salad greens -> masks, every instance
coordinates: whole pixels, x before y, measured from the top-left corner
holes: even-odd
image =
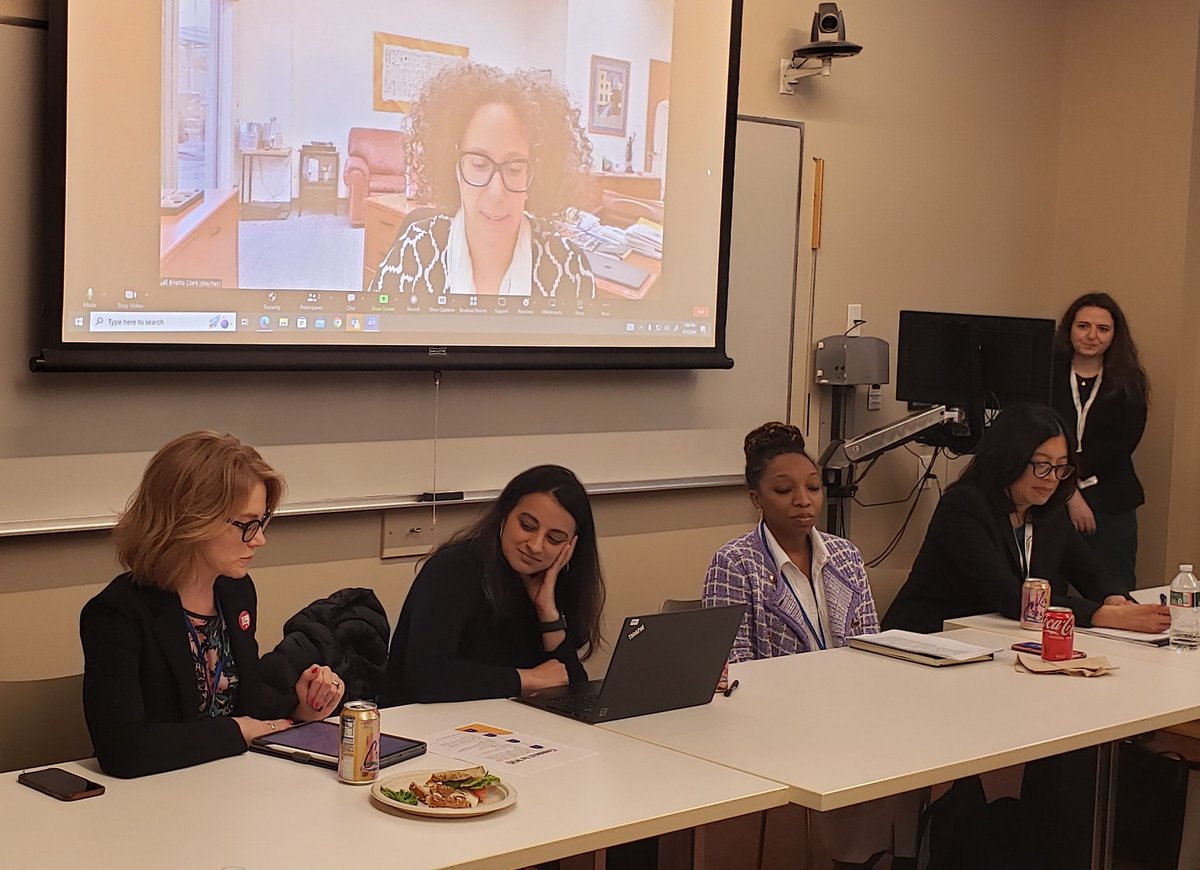
[[[407,789],[393,790],[386,787],[381,787],[380,790],[383,794],[393,800],[410,805],[418,805],[418,800],[415,794]]]

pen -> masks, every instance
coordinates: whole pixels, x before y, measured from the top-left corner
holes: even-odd
[[[723,695],[727,698],[731,696],[735,689],[737,689],[739,685],[739,680],[735,679],[728,686],[724,691]]]

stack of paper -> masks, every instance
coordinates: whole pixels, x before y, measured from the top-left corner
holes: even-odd
[[[662,249],[663,235],[661,225],[643,218],[626,229],[624,234],[626,244],[635,251],[659,260],[662,258]]]
[[[1130,642],[1145,644],[1153,646],[1166,646],[1169,642],[1169,631],[1158,633],[1146,633],[1112,628],[1096,627],[1077,627],[1075,631],[1083,633]]]

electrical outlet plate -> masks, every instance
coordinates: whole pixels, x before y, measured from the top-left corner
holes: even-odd
[[[469,517],[469,509],[463,505],[453,505],[439,506],[437,510],[437,524],[433,524],[432,505],[423,505],[385,511],[382,527],[381,558],[409,558],[427,555],[447,540],[452,533],[462,526]]]
[[[861,326],[855,323],[862,319],[862,304],[848,304],[847,309],[847,335],[857,336],[861,335]]]

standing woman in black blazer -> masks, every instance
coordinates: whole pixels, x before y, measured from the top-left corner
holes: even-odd
[[[1146,423],[1149,386],[1123,311],[1107,293],[1093,293],[1076,298],[1064,314],[1056,332],[1053,405],[1074,432],[1079,446],[1077,490],[1067,503],[1071,521],[1092,549],[1128,591],[1136,587],[1137,509],[1144,501],[1144,492],[1133,467],[1132,454],[1141,439]]]
[[[1021,405],[1004,410],[985,432],[970,464],[940,499],[910,575],[883,620],[883,629],[897,628],[926,633],[941,631],[945,620],[997,611],[1013,620],[1019,616],[1022,583],[1031,577],[1050,581],[1053,605],[1071,607],[1080,626],[1101,626],[1147,632],[1165,631],[1171,623],[1167,606],[1135,604],[1084,542],[1067,515],[1065,503],[1074,491],[1075,451],[1071,434],[1058,414],[1042,405]]]
[[[114,533],[119,559],[127,569],[84,606],[79,624],[84,655],[84,709],[96,754],[104,772],[127,778],[180,768],[244,752],[252,738],[290,727],[293,720],[317,720],[333,713],[344,692],[340,679],[327,667],[311,666],[300,676],[293,693],[273,694],[260,682],[258,670],[256,593],[247,571],[257,549],[266,543],[265,528],[283,496],[284,481],[253,448],[228,435],[199,431],[175,439],[155,454]]]

